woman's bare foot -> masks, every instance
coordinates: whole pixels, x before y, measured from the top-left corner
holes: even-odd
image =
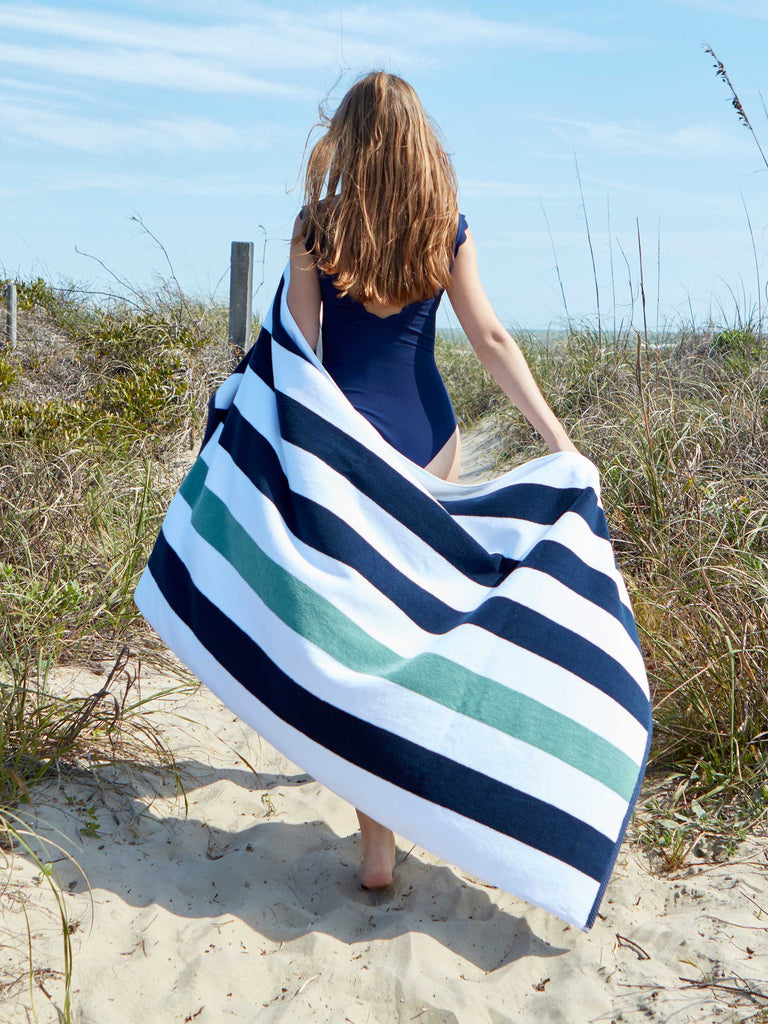
[[[360,825],[361,834],[362,860],[359,874],[361,883],[365,889],[383,889],[392,884],[395,861],[395,840],[392,831],[358,810],[357,814]]]

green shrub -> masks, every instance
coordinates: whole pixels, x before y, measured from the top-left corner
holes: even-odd
[[[18,375],[18,371],[15,365],[6,357],[0,356],[0,393],[8,390],[17,379]]]
[[[754,332],[749,328],[741,329],[726,329],[717,334],[714,340],[713,347],[716,352],[724,354],[751,355],[757,348],[757,338]]]

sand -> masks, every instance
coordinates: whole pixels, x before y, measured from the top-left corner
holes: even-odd
[[[364,891],[355,876],[359,854],[354,810],[263,741],[202,685],[157,700],[151,720],[174,752],[187,794],[177,793],[170,772],[129,763],[40,784],[20,813],[43,839],[58,843],[77,860],[78,868],[53,847],[33,846],[54,864],[69,922],[73,955],[72,1020],[77,1024],[216,1024],[227,1021],[344,1024],[502,1024],[506,1022],[682,1022],[768,1021],[768,834],[752,835],[728,862],[710,864],[691,855],[681,870],[665,874],[653,871],[645,853],[630,840],[625,841],[596,925],[588,935],[504,892],[485,885],[399,837],[395,885],[383,894]],[[39,1024],[63,1019],[62,928],[52,891],[31,857],[17,849],[0,898],[0,1024],[28,1022],[33,998]],[[91,693],[103,683],[106,666],[57,670],[54,685],[66,692]],[[160,694],[179,681],[171,675],[143,669],[142,696]],[[32,936],[35,972],[31,983],[27,971],[27,918]]]
[[[37,787],[23,814],[32,827],[73,854],[86,876],[66,859],[55,863],[70,924],[74,963],[72,990],[73,1020],[79,1024],[198,1021],[332,1022],[338,1024],[543,1022],[727,1021],[747,1019],[768,1001],[768,836],[750,838],[728,863],[695,862],[672,874],[653,874],[640,848],[625,842],[596,925],[587,935],[505,893],[486,886],[397,837],[400,863],[392,890],[379,894],[362,890],[357,880],[358,847],[353,810],[266,744],[201,685],[158,712],[155,724],[173,750],[185,783],[188,809],[170,774],[120,764],[79,780],[53,779]],[[62,938],[55,901],[31,858],[16,852],[10,881],[0,900],[5,935],[0,953],[0,983],[21,975],[0,1000],[2,1024],[26,1021],[31,998],[25,977],[26,933],[22,904],[29,915],[38,978],[32,986],[40,1022],[57,1021],[62,999]],[[59,670],[58,683],[71,691],[93,692],[104,679],[89,670]],[[141,689],[145,697],[169,687],[169,677],[146,671]],[[757,987],[766,997],[741,998],[726,988],[695,988],[704,980],[734,988]],[[62,856],[51,847],[46,858]]]

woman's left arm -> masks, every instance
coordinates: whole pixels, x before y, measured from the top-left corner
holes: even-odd
[[[465,241],[461,245],[454,261],[451,279],[447,294],[461,326],[479,358],[506,394],[531,424],[543,437],[551,452],[578,451],[542,394],[520,348],[498,319],[480,281],[477,263],[477,253],[471,232],[467,228]]]
[[[316,350],[319,337],[321,296],[319,279],[313,256],[306,250],[302,233],[302,219],[298,215],[294,224],[290,252],[290,277],[287,298],[289,310],[302,334],[313,350]]]

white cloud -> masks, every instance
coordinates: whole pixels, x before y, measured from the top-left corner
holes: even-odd
[[[180,56],[206,57],[212,66],[219,66],[221,58],[240,66],[299,69],[318,45],[322,46],[321,54],[328,54],[328,43],[338,43],[338,23],[332,24],[330,33],[315,22],[310,27],[299,17],[287,17],[283,12],[272,10],[260,12],[258,17],[244,22],[209,24],[172,23],[166,20],[133,18],[101,12],[40,6],[26,7],[0,5],[0,27],[22,30],[40,37],[53,36],[58,40],[66,39],[136,53],[159,51]]]
[[[547,121],[558,136],[573,145],[588,145],[601,151],[632,153],[647,156],[698,158],[732,152],[742,144],[737,141],[739,136],[727,130],[706,125],[691,125],[667,133],[649,126],[633,126],[611,122],[591,122],[542,117],[541,121]],[[745,150],[749,140],[742,140]]]
[[[183,116],[176,116],[173,120],[159,117],[130,122],[84,117],[52,109],[20,104],[4,99],[0,106],[0,134],[15,140],[33,140],[90,153],[129,153],[139,149],[165,153],[180,150],[204,152],[244,149],[262,150],[270,148],[278,128],[272,125],[250,125],[245,129],[219,123],[207,118]]]
[[[19,199],[21,195],[33,198],[44,193],[55,193],[92,192],[96,190],[130,194],[135,197],[149,195],[174,196],[223,197],[241,196],[246,197],[268,196],[284,198],[288,194],[286,189],[276,184],[255,182],[251,177],[245,178],[233,175],[218,175],[214,177],[184,178],[153,174],[79,171],[73,174],[38,174],[28,179],[24,185],[16,185],[12,187],[0,186],[0,197]]]
[[[0,43],[0,62],[60,74],[65,74],[142,85],[180,89],[197,92],[223,92],[251,94],[273,94],[298,97],[315,95],[310,91],[290,84],[282,84],[256,77],[246,72],[230,71],[219,64],[177,55],[160,50],[132,50],[124,48],[89,50],[61,47],[46,48]]]
[[[241,4],[233,7],[216,4],[196,5],[206,23],[174,22],[166,18],[134,17],[90,10],[39,5],[0,4],[0,28],[6,29],[0,49],[0,61],[65,74],[204,92],[265,93],[299,96],[312,95],[292,82],[279,83],[263,75],[268,71],[291,72],[348,67],[389,65],[395,55],[399,67],[430,67],[443,61],[445,48],[501,48],[540,52],[594,52],[607,49],[607,42],[599,37],[549,26],[497,20],[423,7],[394,10],[368,5],[331,9],[317,7],[309,15],[257,3]],[[8,41],[11,30],[34,39],[34,44]],[[187,17],[193,4],[183,6]]]
[[[33,95],[54,95],[58,97],[68,97],[86,101],[94,100],[93,94],[85,90],[64,87],[60,83],[48,84],[33,82],[16,78],[0,77],[0,89],[12,90],[16,92],[29,93]]]
[[[489,45],[507,48],[522,48],[529,52],[593,52],[607,49],[608,43],[604,39],[584,33],[513,21],[492,20],[468,13],[456,14],[437,8],[414,8],[398,11],[360,6],[344,12],[328,12],[325,21],[343,24],[345,35],[348,31],[381,36],[391,42],[406,40],[413,45],[413,40],[419,40],[431,47],[455,46],[470,47],[474,44]]]

